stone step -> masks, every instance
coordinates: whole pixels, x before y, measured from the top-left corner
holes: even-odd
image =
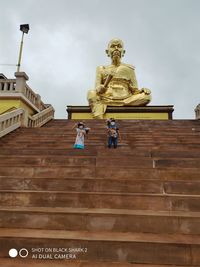
[[[185,134],[181,136],[178,132],[176,135],[166,136],[162,135],[164,134],[156,135],[141,135],[141,133],[130,135],[123,132],[121,132],[121,135],[122,139],[129,140],[135,142],[165,142],[169,143],[171,142],[175,143],[176,142],[180,143],[195,142],[199,142],[198,137],[199,139],[199,134],[194,135],[186,134]],[[69,140],[74,140],[76,136],[77,135],[73,132],[67,132],[67,131],[63,133],[58,130],[57,129],[58,133],[56,134],[50,134],[52,133],[44,134],[39,133],[31,134],[25,134],[21,133],[20,135],[16,135],[14,140],[13,136],[9,135],[4,138],[4,143],[7,143],[17,141],[22,143],[24,141],[31,141],[29,142],[42,140],[45,141],[54,141],[59,140],[63,142]],[[107,138],[107,132],[103,131],[105,132],[92,132],[87,135],[86,136],[86,140],[95,140],[99,141],[103,140]]]
[[[32,207],[4,207],[0,209],[0,228],[13,228],[13,224],[17,228],[21,229],[25,228],[34,229],[43,229],[77,231],[87,231],[94,232],[99,231],[122,232],[144,233],[181,234],[189,234],[200,235],[200,212],[184,212],[172,211],[168,212],[154,211],[129,210],[121,209],[97,209],[75,208],[70,208]]]
[[[168,144],[166,141],[160,142],[145,142],[139,141],[135,142],[130,140],[123,139],[120,141],[118,141],[118,145],[122,147],[126,146],[127,149],[132,149],[137,147],[141,150],[147,147],[152,150],[164,149],[165,150],[177,150],[181,149],[182,150],[190,148],[192,150],[196,150],[200,147],[200,143],[191,142],[185,143],[171,142],[171,140]],[[15,149],[20,149],[21,147],[30,149],[43,148],[60,149],[68,147],[69,148],[73,148],[73,146],[75,142],[75,137],[73,140],[61,141],[58,140],[54,142],[50,141],[45,141],[43,142],[42,140],[38,142],[37,141],[30,143],[32,142],[27,141],[19,142],[14,143],[16,142],[3,143],[1,146],[2,148],[11,147]],[[93,149],[97,146],[100,148],[104,148],[107,144],[107,139],[105,139],[101,141],[95,140],[92,141],[87,139],[85,143],[86,149],[94,148]]]
[[[156,134],[150,133],[141,134],[139,131],[133,134],[128,134],[124,131],[120,130],[121,136],[127,139],[138,141],[153,141],[166,140],[182,141],[182,142],[191,140],[198,141],[199,134],[195,133],[196,134],[187,133],[187,132],[181,135],[180,132],[178,132],[168,136],[163,134],[163,133]],[[35,139],[36,140],[40,139],[54,140],[58,139],[65,140],[69,138],[72,139],[76,136],[76,132],[69,131],[67,130],[63,131],[59,129],[57,129],[57,133],[46,132],[32,133],[23,133],[19,134],[19,133],[15,136],[19,141],[23,141],[22,135],[27,140]],[[90,132],[86,136],[86,138],[93,140],[94,139],[101,139],[107,137],[107,130],[101,130],[103,131],[94,130]],[[4,137],[4,141],[12,141],[15,132],[13,132],[13,135],[8,135]]]
[[[199,136],[200,128],[199,129],[194,131],[190,128],[180,128],[174,129],[173,128],[171,132],[168,132],[168,128],[159,129],[151,128],[147,129],[147,128],[144,129],[132,127],[127,127],[119,126],[119,128],[120,132],[126,136],[142,138],[143,137],[150,138],[154,137],[171,138],[175,137],[182,138],[186,138],[195,136],[197,137]],[[40,136],[60,136],[60,137],[64,136],[68,134],[76,135],[76,131],[74,128],[74,130],[68,127],[58,127],[54,128],[45,129],[37,130],[30,131],[26,130],[21,130],[13,132],[14,133],[16,133],[18,137],[22,134],[26,136],[37,136],[37,134]],[[107,129],[104,125],[103,127],[92,127],[89,132],[88,136],[94,136],[94,133],[100,136],[105,134],[106,132],[107,134]],[[8,138],[13,136],[12,133],[7,136],[9,137]]]
[[[180,142],[189,141],[198,141],[199,133],[183,133],[181,134],[178,130],[177,132],[170,135],[165,135],[165,134],[161,132],[159,134],[151,133],[152,132],[143,133],[142,135],[141,131],[135,132],[135,130],[134,129],[134,134],[127,134],[127,132],[121,130],[120,132],[122,136],[123,137],[129,140],[142,141],[147,141],[172,140]],[[46,132],[31,132],[29,133],[21,132],[16,133],[15,138],[20,141],[24,141],[23,140],[22,136],[24,136],[25,140],[29,140],[31,141],[32,139],[36,140],[43,139],[52,140],[57,140],[59,139],[65,141],[63,140],[71,139],[75,138],[76,134],[76,132],[67,130],[57,129],[55,133],[50,131]],[[91,130],[87,136],[86,134],[86,138],[93,140],[94,139],[102,139],[106,137],[107,137],[107,131],[108,130],[104,129],[100,131],[98,130]],[[16,132],[13,132],[3,138],[4,142],[9,142],[13,141],[13,137],[15,133]]]
[[[66,140],[59,140],[59,137],[58,139],[54,141],[50,140],[44,140],[46,141],[40,140],[33,141],[35,140],[33,140],[29,142],[28,140],[19,141],[15,140],[6,143],[5,141],[2,145],[2,147],[11,146],[15,148],[26,147],[33,147],[35,148],[41,145],[41,147],[46,147],[63,148],[67,145],[73,147],[74,141],[75,143],[75,138]],[[191,140],[187,142],[169,141],[164,140],[154,141],[139,141],[131,140],[123,138],[122,141],[119,141],[119,144],[125,144],[131,147],[136,147],[134,146],[143,147],[147,146],[152,148],[153,149],[159,146],[164,146],[162,147],[167,148],[167,146],[174,147],[175,150],[179,147],[184,148],[184,146],[194,147],[195,145],[200,146],[200,141],[194,141],[192,142]],[[107,142],[107,138],[104,138],[100,140],[93,140],[89,139],[84,142],[87,147],[91,147],[95,145],[102,146],[103,146],[108,143]]]
[[[106,172],[103,168],[99,167],[96,167],[96,177],[104,179],[104,178],[108,178],[111,177],[116,179],[118,178],[123,179],[121,178],[127,179],[131,178],[138,179],[152,179],[171,180],[199,180],[200,176],[200,172],[199,168],[175,168],[177,167],[172,168],[164,167],[166,168],[142,169],[142,166],[137,166],[137,168],[133,168],[130,166],[125,167],[127,168],[120,168],[116,167],[112,167],[106,168]]]
[[[49,259],[42,260],[38,259],[28,260],[24,258],[25,259],[19,259],[19,257],[17,258],[11,259],[5,258],[0,260],[0,264],[1,263],[3,267],[25,267],[29,266],[34,267],[169,267],[169,265],[162,265],[138,264],[121,262],[108,262],[102,261],[96,262],[98,261],[93,261],[65,260],[58,260],[60,259],[54,260],[47,260]],[[170,265],[170,267],[177,267],[177,265]],[[188,264],[187,266],[179,265],[179,267],[188,267]]]
[[[160,144],[134,143],[130,143],[126,141],[121,141],[123,142],[118,142],[118,147],[117,151],[119,150],[121,151],[132,150],[145,150],[145,148],[150,151],[159,150],[166,151],[174,151],[174,152],[179,150],[180,152],[186,150],[194,150],[194,148],[199,151],[200,147],[200,144],[193,144],[185,145],[181,144],[180,146],[176,144],[174,147],[171,143],[167,147],[166,142],[164,146]],[[55,143],[36,143],[32,144],[28,142],[27,143],[21,144],[3,144],[0,148],[4,150],[8,147],[12,147],[12,149],[17,150],[21,149],[22,150],[27,149],[32,150],[39,148],[44,150],[49,149],[49,150],[60,149],[66,149],[66,155],[67,153],[67,149],[73,149],[74,143],[75,142]],[[103,141],[105,142],[95,142],[89,143],[85,142],[85,150],[89,151],[92,150],[106,151],[108,150],[107,145],[107,140]],[[196,157],[190,152],[191,158]],[[169,153],[169,156],[174,157],[177,155],[171,156]],[[180,157],[180,154],[177,156]],[[187,155],[186,153],[186,157],[188,157]],[[184,157],[184,153],[183,156],[181,157]]]
[[[58,149],[72,149],[74,145],[74,142],[73,142],[66,144],[68,143],[60,144],[62,143],[56,144],[45,144],[44,146],[44,143],[38,144],[36,145],[35,143],[34,145],[32,144],[27,143],[22,145],[7,145],[5,144],[0,147],[4,149],[9,146],[15,149],[22,149],[20,150],[28,149],[32,150],[35,147],[40,147],[41,149],[45,149],[54,150],[55,148]],[[103,142],[105,143],[93,143],[89,145],[85,144],[85,150],[96,148],[104,149],[104,150],[107,149],[107,142]],[[122,143],[124,144],[118,146],[118,150],[119,148],[120,147],[125,147],[129,146],[125,143]]]
[[[140,137],[144,136],[149,138],[158,136],[165,137],[175,137],[199,136],[200,128],[200,126],[198,130],[197,129],[193,130],[193,129],[188,127],[182,128],[174,128],[169,130],[167,127],[163,128],[157,128],[149,126],[149,128],[145,128],[129,127],[124,127],[123,125],[119,125],[119,130],[121,130],[121,132],[127,136],[135,136]],[[72,129],[71,127],[67,126],[64,127],[46,128],[38,128],[41,130],[39,130],[35,128],[24,129],[22,128],[8,135],[8,138],[13,136],[14,133],[18,137],[22,134],[26,136],[37,136],[37,134],[40,136],[65,136],[67,133],[76,135],[76,129]],[[104,124],[100,127],[93,125],[95,126],[91,128],[89,132],[89,136],[93,136],[93,132],[94,133],[100,134],[98,135],[104,134],[107,132],[107,128]]]
[[[117,125],[121,131],[128,135],[132,135],[133,133],[137,135],[141,134],[141,136],[157,136],[155,135],[171,136],[175,135],[178,133],[180,134],[176,136],[194,135],[199,135],[200,129],[200,128],[199,124],[192,127],[188,125],[182,126],[177,126],[169,125],[165,124],[164,126],[159,126],[147,125],[147,124],[143,127],[139,127],[132,124],[128,125],[123,125],[125,124],[118,123]],[[63,133],[64,134],[68,132],[71,133],[75,133],[77,129],[73,129],[70,125],[57,125],[54,127],[49,128],[45,127],[42,127],[38,129],[36,128],[21,128],[10,134],[7,136],[12,136],[14,132],[15,134],[19,136],[21,132],[22,133],[28,135],[35,135],[36,133],[49,135],[50,134],[55,135]],[[106,132],[107,128],[106,124],[96,125],[98,124],[87,124],[86,126],[90,127],[91,130],[90,133],[94,132],[101,133]],[[170,126],[170,130],[169,132],[169,128]]]
[[[143,129],[144,130],[140,129],[119,128],[120,133],[125,137],[129,138],[140,139],[142,140],[143,138],[148,139],[154,139],[158,138],[165,139],[170,139],[185,140],[183,139],[189,140],[189,138],[194,138],[194,137],[198,138],[199,136],[200,131],[193,131],[185,129],[179,129],[175,130],[170,133],[166,133],[167,129],[165,129],[157,131],[154,129],[149,130]],[[45,138],[43,137],[52,138],[59,138],[63,139],[69,137],[76,136],[76,130],[72,130],[68,128],[55,128],[57,129],[53,129],[37,131],[34,130],[30,132],[23,131],[19,132],[16,131],[7,135],[4,139],[8,140],[12,140],[12,138],[16,133],[16,138],[22,139],[21,136],[24,135],[26,139],[32,137],[37,139],[38,137]],[[103,128],[96,128],[90,129],[90,130],[86,136],[89,138],[100,137],[106,136],[107,134],[107,130],[104,126]]]
[[[109,155],[113,153],[117,154],[122,152],[123,154],[121,155],[125,155],[126,153],[131,155],[131,154],[134,150],[139,151],[144,151],[146,147],[146,151],[161,150],[177,151],[178,150],[183,151],[186,149],[189,151],[194,149],[195,148],[197,149],[195,150],[200,150],[200,144],[199,146],[195,145],[183,146],[182,145],[177,147],[169,146],[165,146],[165,147],[158,145],[152,145],[154,146],[146,145],[137,145],[137,144],[128,146],[128,143],[123,142],[118,144],[118,147],[114,153],[112,148],[110,151],[112,152],[108,152],[107,142],[106,142],[102,144],[85,144],[85,149],[83,150],[78,150],[73,148],[74,143],[66,144],[53,145],[51,144],[43,146],[44,145],[37,145],[36,147],[32,145],[28,144],[24,144],[23,146],[11,146],[13,150],[28,150],[33,151],[37,147],[41,149],[46,151],[49,150],[53,151],[54,149],[58,150],[62,149],[66,150],[66,155],[69,155],[67,151],[72,149],[75,151],[80,151],[78,152],[71,152],[74,153],[79,153],[83,155],[85,154],[83,153],[88,153],[88,154],[92,151],[96,151],[100,152],[97,154],[105,153],[109,154]],[[157,156],[160,158],[183,158],[184,154],[181,155],[183,156],[177,155],[177,156],[172,154],[172,157],[169,152],[168,156]],[[185,158],[191,157],[192,158],[199,158],[199,155],[196,156],[191,153],[190,154],[186,154]],[[2,150],[6,150],[6,147],[8,147],[11,145],[2,145],[1,148]],[[2,156],[6,153],[2,152]]]
[[[106,261],[126,263],[155,264],[183,265],[196,266],[200,265],[200,237],[197,235],[157,234],[138,233],[104,232],[102,231],[93,233],[85,231],[42,230],[23,229],[23,232],[16,229],[0,228],[0,258],[8,258],[8,251],[12,248],[19,250],[24,247],[29,252],[25,260],[32,259],[33,254],[37,254],[43,255],[43,258],[54,257],[55,254],[66,257],[66,252],[62,253],[56,252],[36,253],[36,249],[43,248],[50,252],[52,248],[63,249],[71,252],[72,257],[76,257],[77,260],[98,261]],[[78,251],[72,251],[72,248]]]
[[[163,168],[161,167],[174,168],[200,168],[200,158],[172,158],[158,159],[138,158],[134,159],[125,157],[114,158],[110,157],[97,157],[96,160],[96,165],[97,167],[101,167],[106,166],[106,167],[111,166],[136,166],[134,167],[140,166],[143,168]]]
[[[199,167],[200,169],[200,158],[193,159],[191,158],[185,158],[179,159],[173,158],[171,159],[162,159],[154,160],[154,167],[157,168],[167,167],[170,168],[188,168]]]
[[[120,156],[125,156],[142,157],[163,158],[167,158],[171,157],[176,158],[200,158],[200,151],[199,149],[193,150],[167,150],[166,148],[161,150],[141,149],[132,149],[132,148],[128,146],[124,147],[119,146],[117,150],[112,150],[112,151],[111,153],[110,150],[104,148],[100,148],[90,147],[90,149],[79,150],[71,148],[63,149],[64,148],[57,149],[57,148],[50,150],[47,148],[42,148],[34,147],[31,149],[26,148],[22,150],[21,148],[2,148],[1,146],[0,157],[4,155],[13,155],[11,156],[18,155],[71,155],[79,155],[102,156],[110,156],[111,154],[112,153],[112,157],[119,157],[119,150],[120,152]]]
[[[22,167],[18,166],[10,168],[9,166],[1,166],[0,171],[0,177],[4,178],[59,178],[57,179],[68,178],[80,179],[89,178],[112,179],[132,179],[137,180],[150,179],[182,181],[182,180],[189,181],[198,181],[200,177],[200,172],[199,168],[169,168],[150,168],[142,169],[140,165],[136,167],[126,166],[126,168],[115,166],[109,166],[105,168],[92,166],[79,166],[78,168],[75,166],[47,166],[49,167],[41,166],[24,166]]]
[[[146,131],[142,133],[142,130],[133,129],[132,128],[130,133],[129,131],[128,133],[129,129],[119,128],[120,132],[124,137],[132,139],[141,140],[145,139],[150,140],[158,138],[165,139],[169,139],[186,140],[197,138],[199,137],[199,132],[192,132],[190,129],[189,131],[185,130],[186,131],[180,132],[183,130],[179,129],[169,134],[166,134],[166,130],[161,130],[157,132],[155,130],[149,131],[143,130]],[[30,139],[30,137],[32,137],[36,139],[40,137],[42,138],[46,137],[51,139],[56,138],[64,139],[64,138],[77,136],[76,135],[76,131],[75,130],[71,130],[67,128],[63,129],[62,128],[58,128],[55,130],[49,130],[44,131],[42,130],[38,132],[34,132],[34,130],[31,132],[21,132],[16,133],[16,138],[22,139],[21,135],[22,137],[24,134],[24,137]],[[100,129],[96,128],[98,129],[91,129],[87,135],[86,136],[86,137],[91,138],[99,137],[103,137],[107,135],[107,129],[105,128]],[[12,140],[13,135],[11,134],[7,135],[6,139],[8,140]],[[14,131],[13,134],[15,133]]]
[[[149,132],[153,132],[157,133],[158,132],[162,132],[167,131],[164,133],[171,133],[179,131],[182,132],[184,131],[192,133],[193,132],[198,132],[200,129],[198,122],[195,122],[198,124],[192,124],[178,125],[168,124],[166,123],[162,125],[158,125],[148,124],[146,122],[142,125],[136,125],[132,123],[126,124],[119,122],[121,123],[117,123],[117,126],[122,129],[131,130],[141,131],[143,133]],[[50,127],[42,127],[42,131],[47,132],[47,130],[53,131],[57,128],[64,130],[68,130],[75,131],[74,125],[64,125],[55,124],[54,126]],[[105,123],[101,124],[97,124],[93,122],[91,123],[84,124],[87,126],[85,127],[90,127],[92,130],[97,129],[101,130],[106,129],[107,125]],[[38,130],[34,130],[35,133]],[[169,132],[169,128],[170,126],[170,130]]]
[[[96,158],[91,156],[86,156],[70,157],[69,155],[63,156],[33,156],[33,155],[28,157],[21,155],[23,156],[18,156],[17,158],[14,156],[0,156],[0,166],[13,166],[11,167],[20,166],[77,166],[75,167],[82,166],[95,166],[96,164]]]
[[[68,167],[64,166],[59,166],[59,167],[49,165],[51,166],[45,167],[31,166],[27,166],[19,167],[21,166],[15,167],[13,165],[11,169],[8,165],[7,167],[1,166],[0,171],[0,177],[17,177],[38,178],[56,178],[54,177],[61,178],[78,178],[76,177],[83,178],[91,178],[95,177],[95,166],[79,166],[77,169],[77,166],[72,166]]]
[[[29,156],[34,155],[71,155],[69,156],[76,155],[103,156],[109,156],[111,155],[111,151],[107,149],[103,148],[93,148],[81,150],[71,148],[63,149],[64,148],[58,149],[54,149],[50,150],[45,147],[44,149],[38,148],[37,147],[32,149],[27,149],[27,148],[22,150],[21,148],[15,149],[6,148],[2,149],[1,147],[0,156],[5,155],[13,155],[11,156],[18,155],[25,155]],[[128,147],[124,147],[122,150],[120,146],[118,150],[112,150],[112,157],[119,157],[119,149],[120,151],[120,156],[128,156],[126,155],[137,157],[151,157],[151,152],[147,150],[135,150],[137,149],[132,150],[132,149]],[[195,156],[196,155],[196,158],[198,156],[198,152],[195,154],[194,152],[194,158]],[[188,155],[191,156],[191,154]]]
[[[143,125],[137,125],[133,123],[126,124],[120,122],[122,121],[118,121],[117,125],[119,128],[128,129],[133,129],[137,131],[139,131],[139,129],[142,133],[149,132],[156,132],[154,133],[161,131],[161,132],[167,130],[166,134],[169,133],[169,134],[177,131],[186,130],[186,132],[198,132],[200,129],[198,122],[198,121],[194,124],[189,124],[185,123],[182,125],[175,125],[166,123],[166,121],[161,125],[155,125],[146,123],[148,122],[143,122]],[[59,124],[57,122],[54,126],[48,127],[41,127],[44,132],[47,132],[48,130],[52,131],[56,129],[57,128],[64,130],[68,130],[75,131],[75,127],[76,128],[74,124]],[[89,122],[91,123],[85,123],[86,127],[90,127],[92,129],[98,129],[103,130],[101,129],[106,129],[107,125],[103,123],[98,124],[93,121]],[[28,130],[24,130],[24,132],[28,132]],[[33,131],[36,133],[37,129]],[[170,130],[169,132],[169,128],[170,126]]]
[[[84,156],[86,155],[80,156],[73,156],[73,157],[68,155],[64,156],[48,156],[44,155],[36,156],[32,155],[28,157],[22,155],[17,157],[13,156],[0,156],[0,166],[14,166],[12,167],[19,166],[77,166],[75,167],[82,166],[96,166],[100,167],[104,166],[124,166],[131,165],[132,167],[140,165],[144,168],[153,168],[153,160],[149,158],[138,158],[134,160],[125,157],[111,158],[110,156],[106,157],[100,157]],[[191,164],[194,168],[197,160],[193,159],[190,159]]]
[[[145,147],[146,145],[152,148],[152,149],[156,149],[156,147],[161,147],[167,149],[168,145],[170,150],[172,148],[176,149],[181,148],[181,149],[189,147],[197,150],[198,146],[199,148],[200,142],[198,141],[193,140],[195,141],[190,140],[182,142],[181,141],[171,140],[133,140],[121,137],[123,138],[117,142],[120,144],[126,144],[129,148],[137,146],[141,147]],[[6,141],[1,144],[1,147],[12,146],[18,148],[22,146],[26,146],[30,147],[37,148],[37,146],[41,144],[41,146],[45,148],[46,144],[48,146],[55,146],[55,148],[60,147],[67,145],[73,145],[75,141],[75,137],[65,140],[59,140],[59,138],[52,140],[45,139],[45,140],[40,139],[36,140],[16,140]],[[107,137],[102,137],[104,138],[87,139],[85,140],[85,144],[89,147],[96,145],[102,146],[107,143]],[[197,145],[196,149],[195,145]]]
[[[4,155],[24,155],[28,156],[35,155],[83,155],[96,156],[97,154],[97,149],[95,149],[91,148],[90,150],[84,149],[85,150],[80,150],[71,148],[63,149],[64,148],[58,149],[54,149],[50,150],[47,148],[46,147],[44,148],[33,147],[33,149],[30,149],[26,148],[22,150],[21,148],[1,148],[0,154],[1,156]],[[143,152],[139,153],[144,156],[148,154],[148,153]],[[134,154],[137,155],[137,153]]]
[[[174,146],[170,145],[169,146],[165,146],[157,144],[158,145],[140,144],[132,144],[130,145],[126,142],[121,142],[123,143],[118,143],[118,147],[117,151],[121,151],[123,152],[127,150],[145,150],[145,148],[150,151],[153,150],[164,150],[175,151],[179,150],[181,151],[186,149],[189,150],[193,150],[194,148],[199,151],[200,147],[200,143],[199,145],[192,144],[188,145],[182,145],[182,143],[179,147],[178,145]],[[44,145],[44,144],[35,145],[27,143],[20,146],[18,145],[20,144],[14,145],[7,145],[5,144],[1,146],[1,149],[5,150],[7,146],[8,147],[12,147],[12,149],[17,150],[21,149],[22,150],[26,149],[33,150],[37,148],[44,149],[42,150],[50,149],[48,150],[61,149],[71,149],[73,148],[74,142],[72,143],[68,143],[60,144],[62,143],[56,144],[48,144]],[[85,143],[85,147],[84,151],[98,150],[99,151],[108,151],[107,144],[106,140],[104,143],[95,143],[89,144]],[[188,157],[187,154],[186,157]],[[190,156],[193,157],[193,155]]]
[[[127,125],[120,123],[116,124],[120,129],[125,130],[127,134],[131,134],[131,131],[134,130],[134,132],[138,133],[139,132],[144,135],[148,133],[157,134],[164,133],[165,136],[172,134],[172,135],[177,133],[178,131],[182,136],[184,132],[187,134],[197,134],[200,132],[200,128],[199,124],[197,125],[186,125],[178,126],[168,125],[166,124],[162,126],[147,125],[147,124],[142,127],[140,126],[132,125],[134,124]],[[30,129],[26,129],[21,128],[15,131],[16,133],[20,133],[21,132],[29,134],[30,133],[37,133],[35,132],[45,133],[52,132],[50,133],[57,134],[56,129],[61,129],[59,130],[63,132],[66,131],[75,132],[76,130],[71,126],[73,125],[59,125],[59,124],[52,127],[43,127],[39,128],[42,130],[39,130],[35,127],[32,132]],[[106,124],[99,124],[92,123],[94,124],[86,124],[87,127],[90,127],[91,131],[103,131],[107,128]],[[170,130],[169,132],[169,128],[170,126]]]
[[[11,190],[13,191],[0,191],[0,206],[21,206],[32,207],[36,206],[41,207],[63,207],[86,208],[104,208],[144,210],[165,211],[187,211],[200,212],[200,195],[169,195],[159,194],[125,193],[115,193],[109,192],[105,193],[99,192],[79,192],[57,191],[18,191]]]
[[[169,157],[178,158],[200,158],[200,149],[194,150],[190,149],[192,150],[175,150],[174,151],[170,150],[159,150],[155,151],[155,150],[151,152],[151,156],[154,158],[165,158]]]
[[[35,179],[25,178],[0,178],[0,190],[21,190],[46,191],[50,191],[54,190],[57,191],[94,192],[117,192],[132,193],[130,192],[139,193],[160,193],[160,194],[164,191],[165,185],[167,190],[169,189],[172,194],[173,190],[173,184],[167,183],[166,185],[162,181],[156,180],[143,180],[137,181],[130,179],[125,179],[121,180],[117,179],[86,179],[82,178],[80,179],[68,178],[64,179],[52,178],[39,178]],[[191,185],[191,183],[185,183],[185,190],[186,192],[188,184],[189,184],[193,194],[200,192],[200,188],[199,183],[195,182]],[[180,183],[181,190],[184,190],[184,183]],[[178,184],[176,184],[175,189],[177,192],[178,188]]]
[[[187,126],[183,128],[177,127],[172,127],[169,132],[168,126],[164,127],[153,127],[149,125],[149,127],[142,128],[140,127],[135,127],[132,125],[129,127],[120,124],[119,127],[122,131],[125,134],[131,136],[145,136],[149,137],[156,136],[172,137],[175,136],[182,137],[190,135],[191,136],[195,135],[198,136],[200,132],[200,125],[199,127],[194,129],[190,127]],[[72,129],[71,126],[64,126],[62,127],[58,126],[54,128],[39,128],[39,130],[36,128],[30,128],[21,128],[12,133],[15,133],[18,137],[19,136],[23,133],[23,135],[29,136],[31,135],[36,136],[37,134],[42,135],[52,135],[52,136],[65,134],[68,133],[76,133],[76,129]],[[91,129],[90,127],[89,136],[91,132],[92,136],[92,132],[96,132],[100,134],[105,133],[107,129],[107,126],[103,125],[100,126],[96,125],[90,125]],[[10,133],[7,137],[11,137],[14,134]],[[59,131],[54,130],[59,128]],[[132,130],[134,130],[134,135],[132,131]]]
[[[141,133],[141,131],[135,131],[134,129],[134,135],[133,133],[129,133],[125,131],[124,132],[122,128],[121,134],[128,139],[139,140],[143,141],[144,140],[157,140],[155,139],[159,138],[162,140],[179,140],[181,141],[198,138],[200,134],[199,133],[187,132],[186,133],[174,132],[172,134],[168,134],[160,132],[159,133],[149,132]],[[63,140],[68,138],[72,138],[76,136],[76,132],[72,130],[66,129],[65,130],[61,129],[57,129],[57,132],[52,131],[28,132],[16,133],[15,138],[22,141],[24,136],[25,139],[29,140],[33,139],[38,140],[39,138],[44,139],[46,138],[50,140],[58,139],[58,138]],[[107,129],[97,130],[99,129],[93,129],[85,137],[89,139],[102,138],[106,136],[107,136]],[[13,139],[13,135],[9,134],[6,138],[7,141],[11,141]]]
[[[7,177],[6,179],[0,177],[0,191],[15,190],[21,190],[44,191],[52,191],[91,192],[111,192],[134,193],[148,193],[165,194],[169,194],[200,195],[200,181],[191,181],[193,180],[185,181],[184,180],[178,181],[174,181],[168,180],[168,181],[156,179],[140,179],[140,180],[132,178],[130,179],[92,178],[59,178],[19,178],[15,178]]]
[[[132,149],[137,148],[139,150],[147,148],[148,150],[152,150],[152,151],[156,150],[165,151],[165,150],[174,151],[194,150],[200,150],[200,145],[198,144],[191,144],[193,143],[187,144],[180,143],[172,144],[155,144],[151,146],[150,145],[146,146],[145,147],[142,143],[140,144],[135,145],[133,144],[127,146],[130,146]]]
[[[163,188],[164,186],[164,192],[168,194],[177,194],[200,195],[200,180],[197,181],[199,182],[186,181],[188,182],[180,181],[169,181],[165,182]]]
[[[13,165],[11,169],[8,165],[7,167],[1,166],[0,171],[0,177],[8,177],[6,176],[13,177],[21,177],[34,178],[38,177],[43,178],[41,177],[65,178],[69,177],[70,178],[78,178],[76,177],[83,178],[91,178],[95,176],[95,167],[93,166],[79,166],[78,168],[75,166],[51,167],[53,166],[44,167],[32,166],[14,167]]]
[[[148,142],[166,142],[170,144],[170,142],[175,143],[185,143],[192,142],[199,143],[199,135],[189,135],[185,134],[184,136],[180,136],[178,132],[176,136],[165,137],[162,134],[158,136],[141,135],[140,133],[132,135],[128,135],[122,132],[121,131],[121,135],[122,139],[129,140],[133,142]],[[64,133],[60,134],[52,135],[50,133],[42,135],[37,134],[33,135],[28,135],[21,133],[21,135],[17,136],[14,139],[12,135],[5,136],[2,140],[2,142],[7,143],[11,143],[17,141],[21,143],[23,143],[23,141],[30,141],[30,142],[34,141],[36,142],[41,140],[45,142],[46,141],[50,142],[57,141],[66,142],[69,140],[71,141],[75,139],[76,135],[76,133],[71,133],[67,132],[69,133]],[[107,139],[107,134],[106,132],[98,133],[100,132],[95,132],[90,134],[86,135],[86,140],[95,140],[100,141],[106,139]],[[59,130],[57,129],[57,130],[59,134]],[[24,136],[24,138],[21,137]]]

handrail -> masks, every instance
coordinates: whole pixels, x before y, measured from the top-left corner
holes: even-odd
[[[0,79],[0,93],[22,93],[35,107],[41,111],[45,109],[46,108],[45,104],[41,101],[41,99],[40,95],[36,94],[25,82],[25,86],[19,90],[17,90],[16,85],[16,83],[17,79]]]
[[[7,134],[15,130],[21,126],[23,124],[24,116],[25,113],[23,109],[19,108],[21,109],[17,109],[8,113],[6,113],[2,115],[0,115],[0,137],[2,137]]]
[[[50,104],[47,108],[40,112],[32,116],[29,116],[28,123],[28,127],[40,127],[47,123],[49,121],[54,118],[54,114],[55,110],[54,109]]]
[[[35,105],[40,111],[44,110],[46,108],[45,104],[41,101],[41,99],[40,95],[39,95],[35,93],[34,92],[26,83],[25,90],[24,89],[23,93],[29,101]]]
[[[16,84],[16,79],[7,79],[3,80],[5,79],[0,79],[0,93],[7,92],[15,92]]]
[[[42,126],[54,118],[54,114],[55,110],[54,109],[51,105],[47,105],[47,108],[40,112],[32,116],[28,116],[28,124],[27,126],[26,119],[26,114],[24,110],[22,108],[0,115],[0,137],[2,137],[7,134],[15,130],[20,127],[40,127]]]
[[[16,72],[15,75],[16,79],[7,79],[5,76],[5,79],[0,79],[0,98],[4,99],[8,99],[16,98],[21,100],[26,103],[25,107],[27,106],[31,107],[31,111],[36,115],[29,115],[30,113],[32,114],[28,108],[22,109],[17,109],[13,111],[9,110],[10,107],[7,108],[6,113],[0,115],[0,137],[1,137],[14,130],[20,127],[40,127],[46,123],[50,120],[54,118],[54,114],[55,110],[51,105],[43,103],[40,95],[35,93],[28,85],[26,82],[30,79],[25,72]]]

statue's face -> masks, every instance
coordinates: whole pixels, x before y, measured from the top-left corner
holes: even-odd
[[[124,55],[125,51],[123,46],[123,42],[121,40],[117,39],[114,39],[110,41],[108,45],[108,50],[107,48],[106,52],[111,58],[116,57],[120,57],[120,58]]]

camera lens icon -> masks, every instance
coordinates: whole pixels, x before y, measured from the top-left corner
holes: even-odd
[[[18,253],[19,252],[15,249],[13,248],[9,250],[9,255],[12,259],[13,258],[17,257]]]
[[[9,253],[8,253],[11,258],[14,258],[18,256],[18,255],[22,258],[26,258],[27,257],[29,253],[27,249],[25,248],[20,249],[19,252],[14,248],[13,248],[9,250]]]
[[[26,258],[28,255],[29,254],[27,249],[23,248],[21,250],[20,248],[19,255],[21,258]]]

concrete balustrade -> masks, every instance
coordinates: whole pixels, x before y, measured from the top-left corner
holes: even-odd
[[[41,103],[41,97],[37,94],[35,94],[31,88],[27,85],[26,85],[24,89],[24,92],[23,93],[28,100],[33,104],[40,110],[42,110]]]
[[[40,110],[44,110],[46,108],[45,104],[41,101],[41,96],[38,94],[34,93],[34,91],[26,84],[24,92],[24,94],[29,101],[33,104]]]
[[[16,84],[16,79],[1,80],[0,78],[0,93],[7,92],[15,92]]]
[[[40,127],[45,124],[49,121],[54,118],[54,112],[55,112],[54,108],[50,105],[48,107],[39,113],[33,116],[29,116],[28,127]]]
[[[42,110],[46,107],[44,107],[44,103],[41,100],[41,99],[40,95],[36,94],[26,83],[26,82],[29,78],[26,74],[25,72],[17,72],[15,73],[16,81],[16,91],[19,92],[23,93],[24,96],[34,105],[40,110]]]
[[[13,131],[18,128],[22,125],[23,125],[24,117],[24,113],[26,112],[22,109],[18,109],[11,112],[0,115],[0,137],[1,137]]]
[[[27,76],[25,72],[16,72],[15,75],[16,79],[0,79],[0,94],[4,94],[1,96],[3,96],[9,97],[8,93],[20,93],[28,99],[36,108],[40,110],[40,111],[45,109],[46,108],[45,104],[41,101],[41,97],[40,95],[35,93],[26,83],[27,80],[28,82],[29,77]],[[11,95],[13,96],[9,95],[13,98],[15,96]]]
[[[29,79],[29,78],[25,72],[16,72],[15,75],[16,79],[8,79],[3,75],[1,75],[0,82],[0,106],[2,102],[2,105],[0,111],[3,115],[0,115],[0,137],[5,135],[20,127],[40,127],[46,123],[50,120],[54,118],[54,110],[52,106],[44,104],[41,99],[41,96],[33,91],[26,83]]]
[[[23,110],[25,109],[17,109],[8,113],[6,113],[2,115],[0,115],[0,137],[2,137],[7,134],[15,130],[20,127],[40,127],[45,124],[49,121],[54,118],[54,114],[55,110],[54,109],[50,104],[47,108],[37,114],[33,116],[27,116],[27,113]]]

